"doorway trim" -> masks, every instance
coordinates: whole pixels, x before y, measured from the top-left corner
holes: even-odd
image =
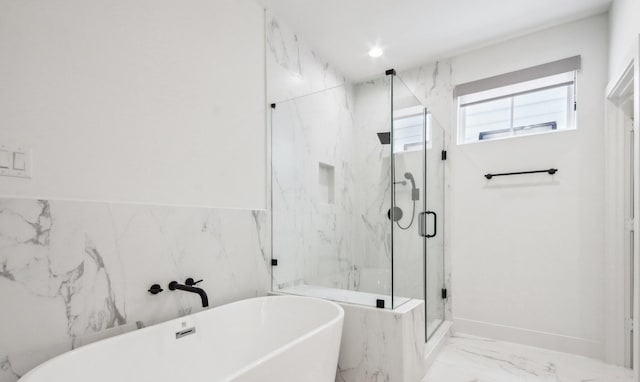
[[[623,366],[633,364],[637,380],[640,363],[639,342],[638,335],[640,331],[638,324],[640,308],[638,301],[640,286],[640,231],[637,226],[640,215],[640,157],[639,130],[640,104],[640,37],[637,37],[625,61],[625,65],[611,81],[606,90],[605,169],[605,250],[604,254],[605,286],[605,358],[607,362]],[[625,206],[630,206],[624,199],[628,200],[633,199],[633,221],[626,218]],[[626,233],[629,229],[633,230],[634,247],[632,256],[627,246],[630,238]],[[630,128],[634,130],[633,139],[633,159],[629,159],[629,144],[631,139]],[[633,108],[633,122],[629,117],[625,107]],[[633,196],[629,192],[631,185],[627,182],[633,178]],[[629,327],[636,327],[631,338],[628,333]],[[632,105],[624,103],[630,98],[634,99]],[[628,320],[633,305],[633,320]],[[633,162],[633,174],[628,166]],[[632,337],[633,348],[628,347]],[[633,273],[628,271],[633,263]]]

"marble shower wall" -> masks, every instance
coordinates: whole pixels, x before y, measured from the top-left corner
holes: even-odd
[[[377,80],[355,85],[355,126],[357,133],[357,139],[356,166],[359,184],[356,190],[358,197],[361,202],[359,214],[360,218],[358,223],[362,225],[362,235],[359,239],[363,244],[363,252],[357,255],[365,273],[363,280],[365,284],[370,284],[373,278],[381,283],[378,290],[372,290],[374,285],[364,285],[367,292],[391,293],[391,226],[387,214],[391,204],[391,190],[390,186],[391,176],[390,145],[382,145],[378,138],[377,133],[390,131],[391,106],[390,101],[390,82],[387,76]]]
[[[273,232],[273,255],[278,261],[278,266],[273,269],[274,289],[281,289],[292,285],[309,284],[342,289],[358,289],[358,267],[352,256],[362,252],[359,239],[358,202],[355,191],[358,180],[353,166],[355,142],[352,111],[353,98],[350,86],[340,86],[331,89],[279,103],[272,112],[273,128],[272,132]]]
[[[328,62],[317,54],[292,30],[278,20],[271,12],[267,11],[266,22],[267,56],[266,60],[267,70],[267,96],[269,103],[279,102],[338,86],[346,83],[345,77]]]
[[[199,297],[188,293],[168,291],[166,285],[173,280],[183,281],[188,277],[203,278],[202,286],[208,293],[212,306],[266,294],[269,290],[270,265],[268,219],[267,213],[263,211],[168,207],[140,205],[17,199],[0,199],[0,300],[2,304],[0,336],[0,382],[13,382],[34,366],[56,355],[97,340],[201,310]],[[160,283],[166,291],[154,296],[146,291],[154,283]]]
[[[345,83],[344,76],[316,53],[294,32],[267,11],[267,45],[268,101],[278,105],[271,111],[271,153],[274,169],[271,176],[274,212],[274,257],[278,259],[278,266],[273,269],[273,288],[279,289],[305,282],[330,287],[357,289],[359,274],[353,256],[361,252],[361,242],[356,240],[360,227],[357,213],[359,200],[355,197],[354,148],[356,143],[353,125],[353,88]],[[333,172],[333,202],[328,202],[319,183],[320,171]]]
[[[390,112],[388,79],[384,78],[372,84],[379,92],[360,92],[359,87],[346,84],[318,91],[278,103],[272,111],[272,181],[274,257],[278,259],[278,265],[274,270],[274,289],[280,289],[295,285],[306,284],[376,293],[391,294],[390,225],[386,215],[390,203],[390,167],[389,146],[381,146],[376,133],[388,130]],[[332,70],[318,70],[327,66],[316,61],[308,72],[316,74],[310,82],[319,87],[329,85],[319,77],[336,79]],[[326,186],[320,184],[320,174],[328,169],[333,175],[333,201],[326,200]],[[287,69],[281,64],[279,70],[285,73]],[[301,46],[299,41],[295,38],[290,40]],[[289,73],[289,79],[296,74]]]

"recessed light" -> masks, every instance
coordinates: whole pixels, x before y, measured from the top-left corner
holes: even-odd
[[[371,48],[368,53],[369,56],[373,58],[376,58],[382,56],[383,52],[382,48],[376,46],[376,47]]]

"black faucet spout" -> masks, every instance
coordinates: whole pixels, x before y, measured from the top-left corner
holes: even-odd
[[[208,297],[205,291],[198,287],[187,285],[181,284],[176,281],[172,281],[168,286],[169,290],[180,290],[184,291],[198,294],[200,296],[202,303],[202,307],[205,308],[209,305],[208,301]]]

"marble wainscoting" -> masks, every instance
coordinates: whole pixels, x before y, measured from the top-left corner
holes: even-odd
[[[0,382],[13,382],[30,369],[50,358],[93,341],[202,310],[198,295],[168,290],[166,286],[172,280],[183,281],[188,277],[205,279],[200,285],[208,292],[211,307],[238,300],[267,294],[269,288],[270,262],[268,213],[262,211],[152,206],[123,204],[41,200],[0,199],[0,339]],[[160,283],[165,290],[156,296],[146,291],[154,283]]]
[[[345,311],[344,327],[336,378],[336,382],[376,382],[380,381],[401,382],[420,381],[425,373],[424,353],[425,347],[424,302],[420,300],[411,300],[394,310],[378,309],[346,304],[341,304]]]

